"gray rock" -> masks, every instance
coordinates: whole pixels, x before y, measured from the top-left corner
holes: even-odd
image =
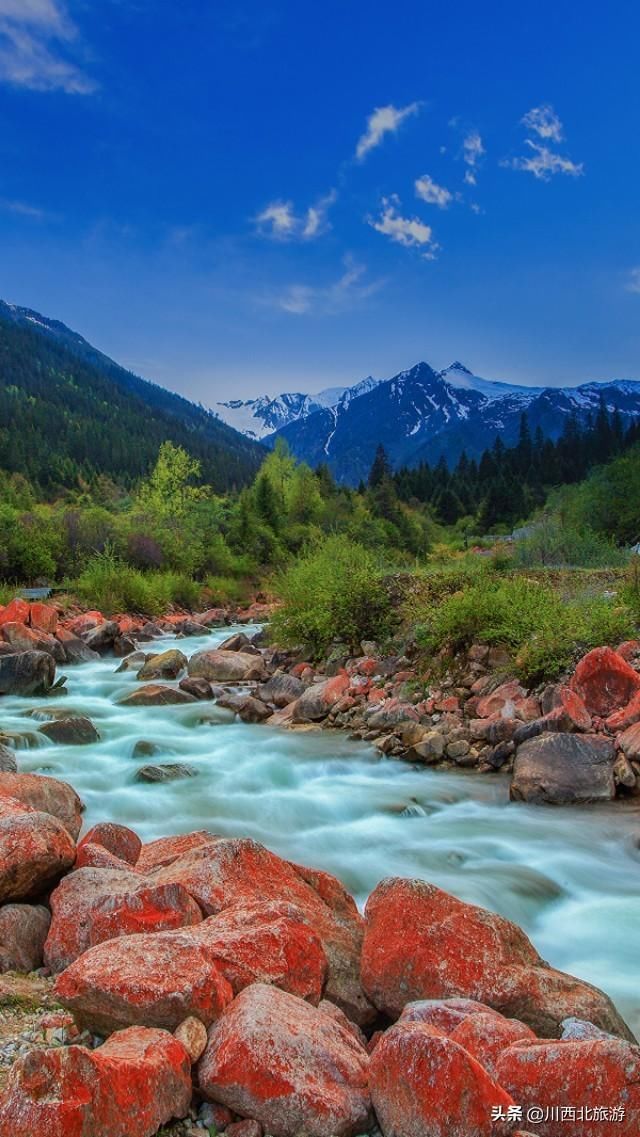
[[[30,972],[42,966],[43,960],[43,951],[51,920],[50,914],[47,908],[39,905],[17,904],[8,904],[0,908],[0,972],[13,971]]]
[[[224,693],[217,701],[217,705],[233,711],[243,721],[249,723],[259,723],[270,717],[272,713],[271,709],[260,700],[247,694]]]
[[[186,764],[176,763],[169,764],[151,765],[142,767],[136,774],[136,781],[152,783],[161,783],[193,777],[197,776],[197,771]]]
[[[136,675],[140,680],[175,679],[186,669],[188,660],[185,655],[177,649],[171,649],[162,653],[149,655]]]
[[[266,680],[268,676],[264,662],[260,656],[245,652],[215,649],[200,651],[190,658],[188,668],[189,676],[193,678],[204,678],[211,682],[240,682],[252,680]]]
[[[0,694],[29,696],[48,691],[54,685],[56,665],[52,656],[48,653],[36,651],[29,651],[0,657]]]
[[[258,695],[263,702],[270,703],[281,709],[293,702],[304,693],[305,687],[301,680],[283,671],[278,671],[266,683],[258,687]]]
[[[40,732],[54,742],[63,745],[86,745],[99,741],[100,736],[90,719],[84,716],[68,716],[56,718],[52,721],[44,723],[40,728]]]
[[[12,750],[0,743],[0,772],[13,773],[17,773],[17,763],[15,755]]]
[[[523,744],[517,750],[510,793],[511,799],[538,803],[571,804],[613,800],[616,790],[613,772],[615,753],[613,742],[600,736],[546,733]]]

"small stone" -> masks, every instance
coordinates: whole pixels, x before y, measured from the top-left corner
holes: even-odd
[[[203,1054],[207,1044],[207,1029],[200,1019],[194,1016],[189,1016],[174,1030],[174,1035],[184,1046],[191,1059],[192,1063],[196,1063]]]

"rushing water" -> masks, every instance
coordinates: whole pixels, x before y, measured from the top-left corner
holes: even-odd
[[[18,750],[20,770],[45,772],[71,782],[87,804],[86,823],[114,819],[135,829],[145,839],[204,827],[222,835],[252,836],[280,854],[334,872],[362,902],[380,879],[390,875],[421,877],[467,900],[493,909],[523,925],[546,960],[607,990],[637,1032],[640,1028],[639,958],[640,930],[640,814],[637,807],[543,808],[508,803],[507,779],[468,772],[439,772],[382,758],[370,747],[329,731],[290,732],[235,722],[229,713],[208,703],[136,709],[118,706],[118,699],[137,686],[135,672],[116,673],[117,661],[109,659],[68,669],[68,696],[63,699],[1,699],[0,730],[37,732],[38,722],[24,716],[38,707],[50,706],[89,715],[102,738],[90,747],[56,746],[40,734],[37,747]],[[183,762],[197,770],[195,777],[163,784],[136,783],[135,774],[141,764]],[[233,629],[223,629],[200,639],[164,640],[152,650],[178,645],[187,655],[222,641]],[[136,761],[131,754],[139,739],[159,744],[162,754]]]

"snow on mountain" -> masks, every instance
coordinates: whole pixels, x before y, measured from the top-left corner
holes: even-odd
[[[215,409],[219,418],[237,430],[256,440],[261,440],[290,424],[306,418],[320,410],[329,410],[343,404],[347,405],[353,399],[371,389],[380,381],[369,377],[350,387],[337,387],[327,388],[316,394],[306,394],[299,392],[284,393],[274,397],[267,395],[248,400],[232,400],[216,403]]]

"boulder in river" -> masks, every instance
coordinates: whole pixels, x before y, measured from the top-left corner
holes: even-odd
[[[164,783],[197,776],[197,772],[194,768],[186,764],[178,763],[167,763],[169,764],[148,765],[141,768],[137,771],[136,777],[136,781],[150,783]]]
[[[16,1062],[10,1073],[6,1092],[0,1107],[0,1132],[16,1137],[118,1137],[150,1137],[173,1118],[187,1116],[192,1096],[191,1060],[182,1043],[167,1031],[133,1027],[113,1035],[105,1044],[93,1051],[81,1046],[60,1047],[44,1050],[35,1048]]]
[[[604,718],[625,707],[640,690],[640,676],[622,656],[608,647],[601,647],[593,650],[581,659],[577,666],[570,683],[571,688],[581,696],[590,714]]]
[[[282,709],[298,699],[305,692],[305,687],[301,680],[284,671],[278,671],[265,683],[258,688],[258,695],[263,702],[273,704],[277,709]]]
[[[121,706],[147,706],[180,705],[192,703],[196,701],[194,697],[184,690],[166,685],[152,683],[139,688],[128,694],[119,700]]]
[[[544,733],[538,737],[525,742],[517,749],[510,792],[511,799],[538,803],[571,804],[613,800],[616,792],[614,776],[615,749],[612,740],[599,735],[554,733]]]
[[[239,995],[210,1029],[208,1044],[198,1066],[198,1083],[205,1097],[261,1123],[267,1132],[287,1137],[303,1133],[308,1137],[347,1137],[365,1131],[370,1120],[370,1100],[367,1085],[369,1059],[366,1051],[352,1033],[322,1011],[291,995],[270,986],[254,984]]]
[[[188,671],[190,677],[203,678],[211,682],[228,682],[232,683],[253,680],[261,681],[267,679],[267,670],[264,661],[260,655],[253,655],[238,651],[224,651],[216,649],[200,651],[189,659]]]
[[[3,744],[0,743],[0,772],[5,773],[17,773],[17,761],[15,755],[11,749]]]
[[[380,1011],[397,1018],[409,1001],[460,997],[481,1002],[509,1017],[517,1018],[543,1037],[558,1037],[562,1021],[571,1015],[588,1020],[615,1035],[633,1041],[633,1036],[607,996],[597,988],[547,966],[520,927],[500,916],[463,902],[424,881],[390,878],[378,885],[368,900],[365,911],[366,925],[362,957],[362,982],[366,994]]]
[[[186,669],[188,660],[185,655],[177,649],[171,649],[164,652],[147,656],[136,677],[141,680],[176,679]]]
[[[56,718],[41,725],[39,729],[50,741],[63,745],[87,745],[99,741],[100,735],[91,721],[88,717],[79,715],[69,715]]]
[[[271,717],[272,711],[263,701],[249,694],[225,692],[217,699],[217,705],[234,712],[243,722],[252,723],[262,722]]]
[[[66,662],[70,664],[77,664],[87,662],[94,662],[100,658],[99,653],[85,644],[82,639],[69,630],[59,626],[56,637],[63,646],[66,658]]]
[[[47,692],[54,685],[56,664],[52,655],[46,652],[32,650],[9,655],[0,655],[0,694],[24,696],[29,696]]]

